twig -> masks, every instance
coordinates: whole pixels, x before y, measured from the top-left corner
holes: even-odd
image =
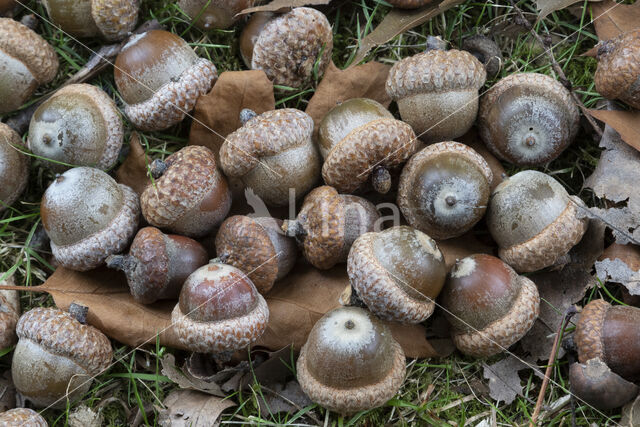
[[[6,124],[21,135],[26,132],[32,117],[38,107],[59,90],[68,85],[87,82],[99,74],[110,65],[126,44],[128,39],[119,44],[104,45],[95,53],[91,57],[87,63],[77,72],[63,83],[60,87],[46,95],[36,102],[13,117],[7,120]],[[139,26],[132,34],[141,34],[148,31],[161,28],[160,23],[155,19],[146,22]]]
[[[566,325],[573,315],[577,313],[575,306],[570,306],[567,310],[557,330],[552,349],[549,358],[548,365],[545,372],[545,376],[540,390],[535,408],[528,427],[533,427],[537,424],[537,419],[540,413],[552,371],[556,358],[561,336]]]
[[[552,51],[551,40],[544,40],[535,30],[531,24],[526,18],[523,12],[516,4],[515,0],[510,0],[511,5],[518,15],[517,21],[516,23],[525,27],[544,48],[546,54],[550,60],[553,69],[561,82],[569,91],[574,101],[594,130],[600,139],[601,137],[602,139],[603,131],[589,112],[573,89],[571,82],[568,79],[562,68],[555,59]]]

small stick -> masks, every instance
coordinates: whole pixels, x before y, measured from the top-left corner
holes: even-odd
[[[560,338],[565,327],[573,315],[577,313],[575,306],[570,306],[567,310],[557,330],[552,349],[549,358],[548,365],[545,372],[545,376],[540,390],[535,408],[528,427],[533,427],[537,424],[537,419],[540,413],[544,399],[545,394],[552,372],[553,366],[555,362],[560,341]]]
[[[562,84],[569,90],[574,101],[594,130],[600,139],[604,133],[588,110],[584,105],[578,96],[573,90],[571,83],[566,76],[566,75],[556,60],[551,49],[551,40],[544,40],[535,30],[531,24],[526,18],[523,12],[516,4],[515,0],[509,0],[512,6],[518,15],[516,23],[524,26],[545,49],[545,53],[549,58],[553,68]]]

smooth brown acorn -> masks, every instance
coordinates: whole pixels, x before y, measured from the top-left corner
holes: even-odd
[[[607,99],[618,99],[626,103],[633,108],[640,109],[640,86],[638,82],[640,75],[640,28],[623,34],[611,40],[601,41],[598,45],[598,67],[594,76],[597,91]]]
[[[228,28],[238,21],[239,18],[237,14],[253,5],[254,0],[180,0],[178,3],[181,9],[193,20],[195,20],[194,25],[204,31]]]

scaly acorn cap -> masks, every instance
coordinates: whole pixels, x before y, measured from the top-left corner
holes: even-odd
[[[97,329],[89,325],[82,324],[68,313],[56,308],[49,308],[37,307],[27,312],[19,319],[16,331],[19,338],[33,341],[51,353],[68,358],[87,370],[88,374],[92,376],[98,375],[109,366],[112,358],[112,347],[107,337]]]
[[[445,92],[445,91],[470,89],[477,90],[483,86],[486,80],[486,72],[484,66],[469,52],[451,49],[446,51],[434,49],[398,61],[392,68],[387,79],[386,86],[387,93],[395,100],[420,93]]]
[[[37,412],[28,408],[14,408],[0,414],[0,425],[7,427],[19,427],[23,426],[34,427],[48,427],[48,424],[44,418]]]
[[[388,169],[399,166],[408,160],[417,150],[419,143],[410,125],[395,119],[378,119],[357,128],[352,131],[329,151],[322,168],[322,175],[326,183],[342,193],[352,193],[368,180],[376,167],[382,167]]]
[[[4,123],[0,123],[0,158],[3,166],[0,169],[0,181],[3,185],[0,189],[0,213],[15,202],[23,192],[27,185],[29,174],[30,157],[18,150],[23,147],[22,138],[11,128]]]
[[[636,109],[640,109],[640,86],[638,82],[640,75],[640,28],[623,34],[613,39],[599,43],[598,58],[598,66],[594,78],[596,89],[603,97],[610,99],[620,99]]]
[[[134,30],[137,22],[139,6],[139,0],[92,0],[91,11],[92,17],[101,33],[107,40],[112,41],[122,40],[130,33]]]
[[[317,64],[318,75],[322,75],[329,63],[333,47],[332,28],[325,15],[317,10],[305,7],[295,8],[287,13],[276,17],[268,22],[261,31],[254,45],[251,68],[263,70],[269,79],[275,84],[297,88],[303,86],[311,80],[314,68]]]
[[[20,304],[18,291],[12,290],[0,290],[0,348],[7,348],[16,343],[16,335],[15,331],[17,322],[20,316]],[[15,286],[14,276],[13,275],[0,284],[4,285]]]

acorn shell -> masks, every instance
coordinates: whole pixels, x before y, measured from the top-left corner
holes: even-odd
[[[0,212],[4,211],[8,207],[15,203],[26,187],[29,176],[29,168],[30,160],[28,156],[18,150],[24,149],[22,141],[19,135],[7,125],[0,123],[0,182],[2,182],[2,187],[0,187]]]
[[[566,149],[576,136],[579,128],[579,112],[568,90],[556,80],[546,75],[535,73],[519,73],[503,78],[485,93],[481,100],[478,118],[478,126],[481,137],[489,149],[499,158],[520,166],[543,164],[556,158]]]
[[[638,82],[640,77],[640,28],[620,35],[616,38],[599,43],[598,58],[598,67],[594,76],[597,91],[607,99],[620,99],[635,109],[640,109],[640,86]]]
[[[333,47],[333,38],[331,26],[324,14],[315,9],[304,7],[298,7],[285,14],[275,17],[266,24],[260,33],[254,45],[251,63],[251,68],[263,70],[267,76],[274,84],[296,88],[301,87],[309,83],[313,77],[315,69],[319,77],[323,74],[330,61]]]
[[[97,87],[86,84],[75,84],[64,87],[38,107],[31,120],[29,131],[28,146],[37,156],[76,166],[90,166],[105,170],[112,168],[116,162],[122,146],[124,134],[124,127],[115,103],[106,93]],[[55,171],[63,171],[69,167],[52,161],[43,163]]]
[[[102,36],[107,40],[113,41],[122,40],[130,34],[135,28],[137,22],[140,0],[91,0],[91,15]]]
[[[411,226],[420,230],[435,239],[446,239],[462,235],[473,227],[483,216],[488,203],[493,175],[487,162],[473,149],[463,144],[455,142],[443,142],[428,146],[413,156],[403,169],[398,190],[398,204],[403,214]],[[455,197],[454,205],[447,204],[446,197]]]
[[[240,18],[236,15],[243,10],[251,7],[255,0],[180,0],[178,3],[181,9],[192,19],[197,19],[194,25],[198,28],[204,31],[219,29],[226,29],[235,23]]]
[[[7,427],[19,427],[23,426],[36,427],[48,427],[48,424],[44,418],[34,410],[27,408],[14,408],[0,414],[0,425]]]
[[[625,380],[618,375],[612,372],[602,360],[598,359],[590,359],[585,364],[573,363],[570,368],[569,376],[571,391],[580,401],[601,410],[609,410],[621,407],[628,402],[635,398],[638,394],[639,388],[634,384]]]
[[[64,32],[78,38],[87,38],[99,36],[100,32],[92,16],[92,0],[44,0],[42,1],[52,22]]]

